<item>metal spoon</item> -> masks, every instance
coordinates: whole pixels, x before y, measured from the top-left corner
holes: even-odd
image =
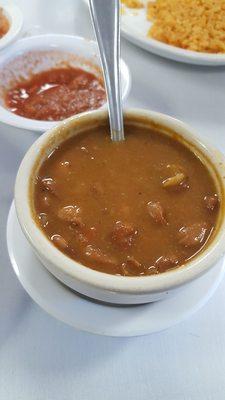
[[[109,109],[109,114],[111,137],[112,141],[119,141],[124,140],[123,113],[122,110],[121,87],[120,82],[120,70],[119,66],[120,58],[120,0],[89,0],[92,20],[99,48],[107,94]]]

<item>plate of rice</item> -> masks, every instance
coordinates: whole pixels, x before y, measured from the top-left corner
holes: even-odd
[[[129,40],[141,47],[155,54],[181,62],[203,65],[225,65],[225,0],[130,0],[121,0],[122,26],[123,35]]]
[[[225,0],[121,0],[122,34],[125,38],[148,51],[166,58],[185,63],[204,65],[225,65]]]

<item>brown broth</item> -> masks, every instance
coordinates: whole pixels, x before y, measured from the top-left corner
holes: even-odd
[[[132,276],[156,274],[184,264],[204,247],[214,230],[218,218],[219,200],[214,182],[207,169],[198,157],[185,146],[172,138],[146,127],[125,126],[126,141],[118,143],[111,142],[107,127],[101,127],[90,130],[69,139],[62,144],[42,163],[35,182],[34,193],[34,210],[38,224],[48,238],[63,252],[73,259],[90,268],[107,273]]]

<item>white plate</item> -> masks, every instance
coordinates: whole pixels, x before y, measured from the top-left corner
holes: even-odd
[[[220,65],[225,65],[225,54],[216,54],[197,52],[183,49],[163,43],[161,42],[147,37],[147,33],[151,25],[151,24],[146,18],[146,8],[138,9],[132,9],[128,8],[123,5],[125,12],[121,17],[122,22],[121,25],[121,31],[123,36],[128,40],[138,46],[150,52],[166,58],[181,62],[192,64],[217,66]],[[142,0],[145,4],[150,0]],[[88,6],[88,0],[84,1]]]
[[[6,109],[4,103],[4,94],[10,86],[13,79],[22,77],[25,79],[30,76],[30,71],[37,73],[52,68],[59,65],[63,62],[75,67],[80,67],[94,73],[99,74],[95,67],[100,67],[100,60],[98,54],[97,42],[77,36],[56,34],[45,34],[22,39],[12,45],[1,52],[0,59],[0,109],[1,121],[14,127],[43,132],[53,127],[58,122],[32,120],[15,114]],[[124,102],[129,93],[131,85],[131,78],[129,70],[125,62],[121,59],[121,75],[122,95]],[[39,57],[35,56],[39,51]],[[29,56],[32,51],[33,57]]]
[[[20,33],[22,29],[23,23],[23,16],[19,8],[11,2],[9,1],[2,1],[0,0],[0,6],[4,11],[5,16],[6,16],[9,21],[10,25],[10,27],[8,31],[0,40],[0,50],[4,48],[14,41],[18,36]]]
[[[72,326],[77,329],[108,336],[137,336],[161,331],[174,325],[187,318],[202,307],[212,295],[218,286],[224,274],[225,266],[223,259],[214,268],[204,276],[181,290],[173,297],[168,298],[164,301],[160,301],[148,304],[135,306],[113,306],[98,304],[80,297],[53,277],[41,264],[32,251],[30,246],[22,232],[17,219],[14,204],[12,204],[9,214],[7,225],[7,238],[8,250],[11,262],[18,279],[34,301],[38,303],[43,309],[56,318]]]

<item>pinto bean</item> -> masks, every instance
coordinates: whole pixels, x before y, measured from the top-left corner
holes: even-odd
[[[51,239],[58,248],[63,251],[64,249],[65,251],[68,247],[68,243],[61,235],[57,234],[56,234],[52,236]]]
[[[112,232],[111,238],[113,243],[120,248],[125,249],[126,249],[133,245],[136,236],[138,232],[133,225],[133,224],[128,223],[124,223],[120,221],[117,221],[114,228]]]
[[[89,228],[83,222],[81,216],[81,211],[79,207],[70,205],[72,206],[66,206],[62,208],[58,211],[58,217],[62,220],[68,223],[69,223],[69,228],[73,233],[73,234],[81,245],[86,245],[90,243],[96,237],[97,233],[97,229],[93,226]]]
[[[194,247],[199,245],[204,241],[207,231],[207,224],[206,222],[202,222],[200,223],[196,223],[189,226],[185,226],[180,229],[178,235],[179,243],[185,247]]]
[[[81,228],[84,224],[82,222],[80,214],[81,214],[81,209],[78,207],[74,205],[70,205],[62,208],[58,211],[58,217],[62,220],[66,222],[68,222],[76,226],[80,226]]]
[[[40,213],[38,216],[39,219],[42,226],[42,227],[46,227],[48,224],[48,215],[45,213]]]
[[[155,265],[153,265],[149,266],[145,271],[145,274],[148,275],[154,275],[158,273],[158,271]]]
[[[49,177],[41,179],[42,185],[44,189],[45,190],[51,193],[52,194],[56,194],[56,181],[53,179]]]
[[[162,256],[157,259],[155,263],[155,267],[156,267],[158,272],[164,272],[169,269],[177,266],[179,262],[176,256],[174,255],[168,255],[166,256]]]
[[[126,261],[122,264],[122,269],[123,275],[130,276],[134,276],[141,275],[144,269],[143,265],[137,261],[134,257],[128,256]]]
[[[165,217],[165,213],[163,208],[160,202],[149,201],[147,205],[147,209],[150,216],[156,224],[167,225],[167,221]]]
[[[87,245],[85,252],[85,255],[92,259],[92,260],[101,264],[116,265],[116,261],[108,255],[104,253],[101,249],[92,245]]]
[[[211,211],[213,211],[218,207],[219,203],[218,195],[216,194],[209,196],[205,196],[204,199],[205,204],[207,209]]]

